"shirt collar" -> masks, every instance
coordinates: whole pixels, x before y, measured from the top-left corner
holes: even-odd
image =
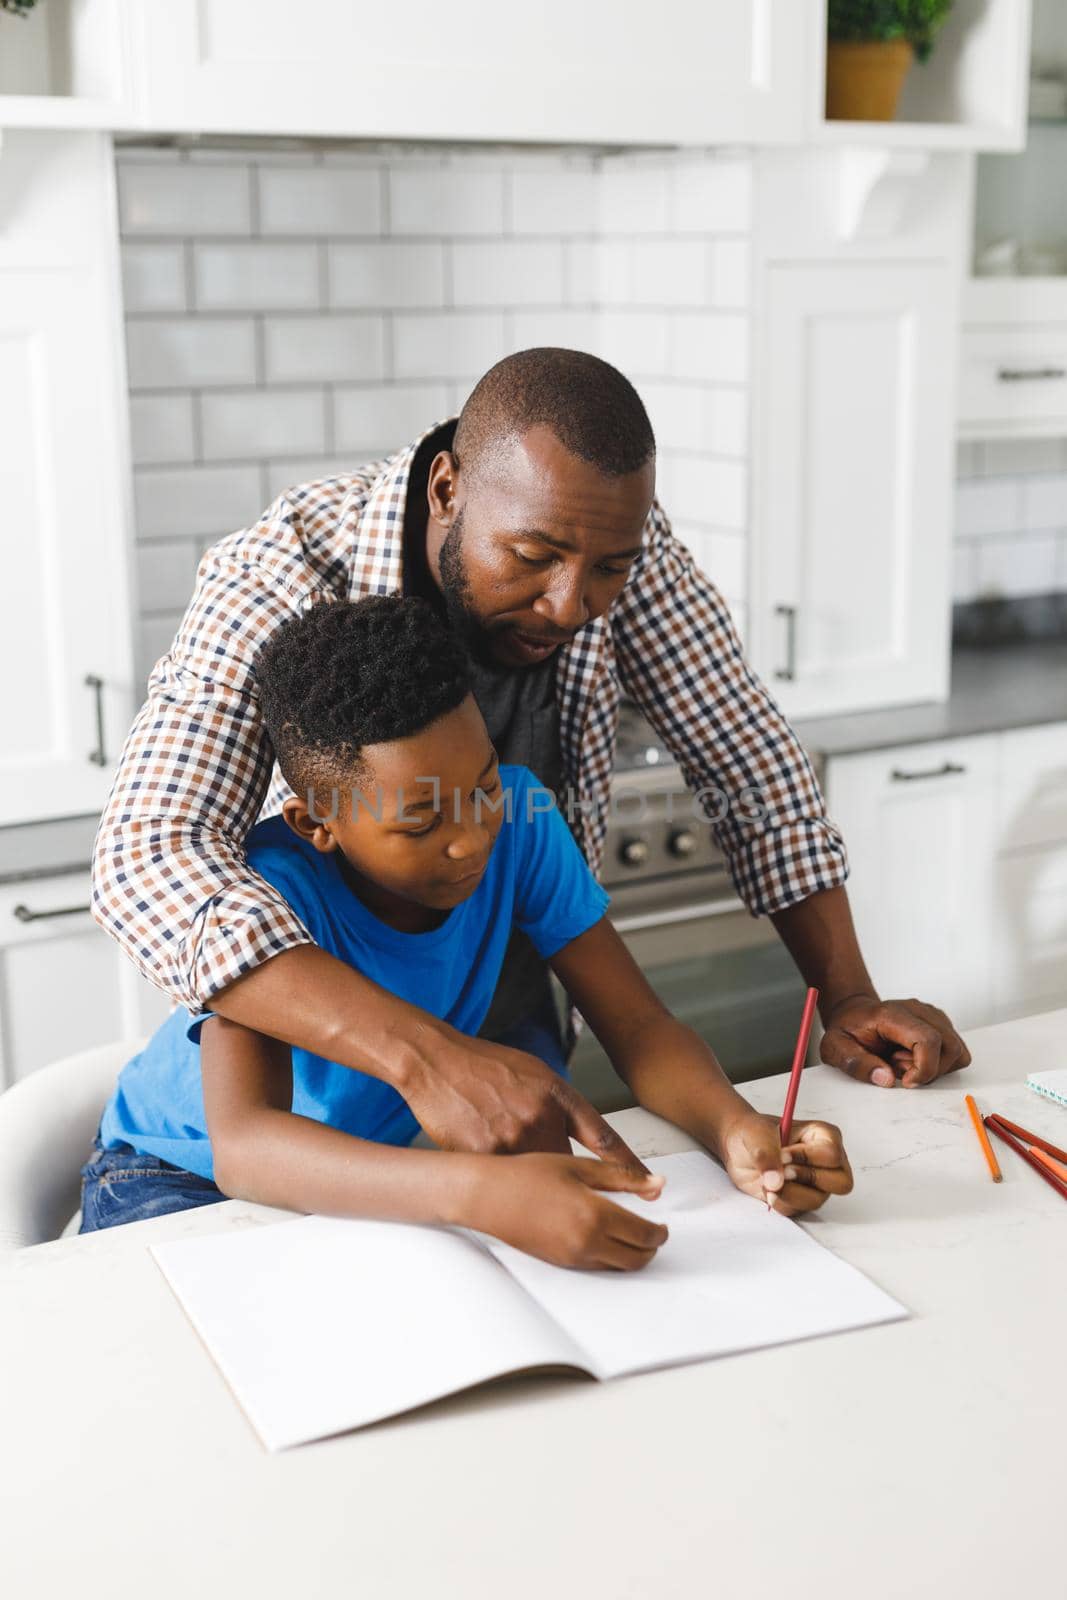
[[[413,462],[418,449],[429,437],[456,418],[450,417],[436,422],[412,443],[383,463],[383,471],[373,484],[359,517],[349,585],[349,599],[357,599],[368,594],[401,593],[403,588],[403,539],[407,492]]]

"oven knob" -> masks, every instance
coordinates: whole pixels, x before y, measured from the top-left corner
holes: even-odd
[[[688,857],[696,851],[698,844],[697,835],[690,829],[677,829],[670,834],[668,841],[668,849],[675,857]]]
[[[633,837],[622,840],[619,849],[619,858],[625,865],[637,867],[645,863],[649,855],[649,846],[646,840],[640,837]]]

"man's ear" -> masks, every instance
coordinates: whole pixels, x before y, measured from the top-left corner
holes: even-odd
[[[427,495],[429,514],[437,523],[450,528],[455,519],[457,507],[458,464],[451,452],[441,451],[435,457],[430,467],[427,485]]]
[[[338,848],[338,843],[327,824],[336,821],[338,814],[338,797],[335,789],[324,794],[318,792],[314,795],[315,807],[314,812],[310,809],[305,798],[290,795],[283,804],[282,814],[287,824],[298,837],[311,844],[319,852],[328,853]]]

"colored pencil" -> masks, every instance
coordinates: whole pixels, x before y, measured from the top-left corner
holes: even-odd
[[[997,1113],[990,1113],[996,1121],[1019,1139],[1028,1144],[1034,1144],[1047,1154],[1060,1161],[1067,1163],[1067,1152],[1036,1134],[1008,1120]]]
[[[1054,1159],[1034,1145],[1029,1145],[1029,1152],[1055,1175],[1063,1181],[1067,1183],[1067,1165]]]
[[[819,993],[818,988],[808,987],[794,1053],[782,1116],[780,1120],[780,1141],[785,1146],[789,1140],[801,1076],[804,1066]]]
[[[994,1182],[1002,1182],[1002,1173],[998,1162],[981,1119],[981,1115],[973,1097],[968,1094],[965,1098],[965,1103],[969,1113],[977,1136]]]
[[[1038,1160],[1030,1155],[1026,1147],[1018,1142],[1013,1135],[988,1115],[983,1119],[987,1128],[1008,1145],[1063,1198],[1067,1201],[1067,1182],[1062,1182]]]

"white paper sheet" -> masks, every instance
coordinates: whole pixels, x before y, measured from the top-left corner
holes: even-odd
[[[607,1377],[906,1317],[904,1308],[794,1225],[737,1192],[710,1157],[696,1151],[649,1162],[668,1177],[664,1193],[655,1204],[613,1194],[612,1199],[667,1222],[671,1236],[650,1266],[635,1273],[581,1272],[549,1266],[498,1242],[447,1229],[315,1217],[164,1243],[152,1249],[180,1302],[266,1446],[274,1450],[367,1424],[506,1373],[547,1365],[570,1365]]]
[[[358,1427],[512,1371],[545,1364],[569,1364],[580,1358],[569,1339],[474,1240],[458,1232],[410,1225],[310,1217],[297,1220],[159,1244],[151,1249],[183,1307],[265,1445],[273,1450]]]
[[[492,1252],[583,1351],[590,1371],[603,1378],[900,1319],[909,1313],[853,1267],[833,1255],[792,1222],[738,1192],[721,1168],[701,1151],[648,1160],[647,1165],[668,1178],[660,1198],[653,1203],[614,1193],[610,1199],[667,1225],[670,1236],[650,1265],[634,1273],[573,1272],[552,1267],[497,1241],[487,1241]]]

